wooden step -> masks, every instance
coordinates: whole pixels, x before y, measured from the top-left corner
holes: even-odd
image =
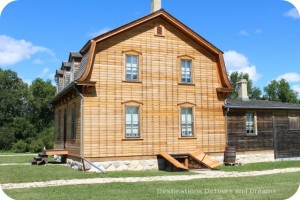
[[[164,152],[161,152],[159,155],[166,159],[168,161],[173,165],[178,168],[186,170],[187,170],[189,169],[175,159],[170,155]]]
[[[43,158],[39,156],[35,156],[34,159],[35,161],[39,161],[43,160]]]
[[[39,153],[38,156],[41,157],[48,157],[48,155],[41,153]]]
[[[211,169],[213,169],[221,165],[222,164],[218,161],[212,158],[203,152],[199,150],[196,151],[192,152],[189,153],[189,154],[191,158],[192,158],[200,164],[201,164]]]
[[[32,160],[28,162],[32,165],[37,165],[37,161],[33,160]]]

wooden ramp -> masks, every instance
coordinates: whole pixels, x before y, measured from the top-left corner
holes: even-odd
[[[215,168],[221,165],[222,164],[218,161],[205,154],[205,153],[199,150],[192,152],[189,153],[189,156],[193,158],[196,161],[200,163],[198,164],[201,164],[211,169]]]
[[[159,155],[166,159],[168,161],[173,165],[178,168],[186,170],[188,170],[188,168],[186,167],[171,156],[168,154],[164,152],[161,152]]]

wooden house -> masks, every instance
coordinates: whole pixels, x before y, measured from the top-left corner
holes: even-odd
[[[68,62],[63,62],[61,69],[57,71],[56,76],[58,92],[53,100],[55,115],[55,148],[66,150],[68,157],[77,160],[83,158],[93,162],[121,160],[141,160],[154,159],[161,152],[178,155],[197,150],[210,154],[222,154],[226,145],[225,116],[223,110],[224,100],[233,88],[227,77],[222,51],[182,23],[163,9],[158,9],[154,3],[155,10],[150,14],[92,39],[86,43],[78,53],[70,53]]]
[[[225,108],[227,127],[227,145],[235,147],[238,155],[248,155],[248,160],[250,155],[258,155],[258,157],[252,159],[259,159],[259,157],[272,160],[276,159],[291,158],[300,158],[300,104],[292,104],[260,100],[249,100],[247,94],[247,83],[245,80],[241,80],[238,84],[239,92],[239,98],[235,100],[231,99],[226,100],[224,107]]]

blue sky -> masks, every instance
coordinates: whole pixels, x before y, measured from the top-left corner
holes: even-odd
[[[162,0],[163,8],[178,19],[223,51],[228,71],[240,71],[249,73],[254,81],[254,84],[262,89],[273,79],[284,78],[290,83],[294,90],[300,91],[300,18],[297,11],[293,5],[282,0]],[[79,51],[88,40],[92,37],[144,16],[150,13],[150,0],[111,0],[107,1],[97,0],[18,0],[7,5],[3,11],[0,20],[0,67],[4,69],[11,69],[17,72],[20,77],[29,83],[36,78],[52,79],[56,69],[60,68],[61,62],[67,60],[70,51]]]

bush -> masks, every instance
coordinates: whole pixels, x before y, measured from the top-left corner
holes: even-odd
[[[40,139],[36,139],[32,140],[29,146],[29,151],[33,153],[37,153],[42,151],[43,150],[45,145],[44,144],[42,140]]]
[[[38,138],[42,140],[46,149],[53,149],[54,147],[54,126],[49,126],[51,127],[46,128],[39,134]]]
[[[19,140],[19,141],[13,144],[12,148],[13,152],[18,153],[24,153],[28,151],[28,144],[23,140]]]

